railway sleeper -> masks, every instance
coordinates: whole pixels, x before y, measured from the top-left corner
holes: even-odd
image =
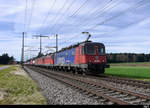
[[[147,100],[138,99],[130,102],[132,103],[130,104],[140,104],[141,102],[145,102]]]
[[[100,99],[100,97],[96,96],[92,98],[96,99]]]
[[[94,90],[96,89],[92,87],[88,87],[89,90]]]
[[[114,91],[108,91],[108,93],[114,93]]]
[[[117,98],[123,98],[127,96],[124,95],[118,95],[113,97]]]
[[[99,92],[102,92],[104,90],[100,89],[95,91]]]
[[[115,98],[115,96],[121,94],[119,93],[115,93],[117,92],[109,94],[110,96],[114,96]]]
[[[108,102],[108,100],[103,98],[99,97],[99,101],[102,102]]]
[[[131,81],[133,82],[130,81],[126,81],[118,80],[117,82],[121,81],[119,82],[122,83],[126,83],[128,85],[129,84],[133,86],[131,87],[137,87],[138,85],[138,87],[146,89],[146,88],[150,88],[150,85],[148,84],[144,84],[136,82]],[[115,82],[115,81],[114,80],[114,82]]]
[[[119,95],[121,93],[119,92],[115,92],[111,94],[115,95]]]
[[[84,95],[88,95],[90,93],[86,91],[83,92]]]
[[[93,97],[97,95],[94,94],[88,94],[88,97]]]
[[[137,99],[137,97],[133,96],[131,97],[127,97],[123,99],[128,101],[131,100],[129,101]]]

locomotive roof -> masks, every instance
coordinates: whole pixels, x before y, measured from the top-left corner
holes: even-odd
[[[102,43],[89,41],[85,41],[78,43],[74,45],[72,45],[68,47],[63,48],[57,52],[61,52],[67,49],[74,48],[80,45],[90,44],[91,43],[105,45]],[[56,52],[55,51],[55,53],[56,53]]]
[[[82,44],[89,43],[93,42],[91,41],[84,41],[73,45],[71,45],[67,47],[63,48],[57,52],[61,52],[67,49],[75,48],[76,47]]]
[[[67,47],[63,48],[57,52],[61,52],[67,49],[75,48],[76,47],[80,45],[84,45],[90,43],[101,44],[97,42],[88,41],[84,41],[73,45],[71,45]],[[39,58],[44,58],[42,57],[48,56],[52,54],[55,54],[56,52],[52,53],[50,53],[45,55],[41,57],[38,57]],[[37,59],[37,57],[34,58],[30,59],[33,60]],[[102,43],[101,43],[102,45],[104,44]],[[30,61],[30,60],[29,60],[29,61]]]

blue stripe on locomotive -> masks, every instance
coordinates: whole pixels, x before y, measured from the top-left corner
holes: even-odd
[[[58,64],[62,64],[60,65],[65,64],[74,64],[75,62],[75,48],[70,48],[72,49],[66,49],[65,51],[59,52],[56,54],[55,55],[54,60],[55,62],[54,63],[58,65]]]

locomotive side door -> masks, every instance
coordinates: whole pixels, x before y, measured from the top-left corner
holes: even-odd
[[[81,58],[82,54],[81,51],[82,53],[81,49],[82,51],[82,47],[80,45],[79,50],[79,64],[81,64],[81,62],[82,56]]]
[[[83,47],[85,46],[80,46],[79,49],[79,64],[82,64],[84,60],[84,56],[83,58],[84,52]]]
[[[79,51],[80,47],[77,47],[75,50],[75,64],[79,64]]]
[[[80,46],[76,49],[75,62],[77,64],[81,64],[84,58],[83,57],[82,50],[82,46]]]

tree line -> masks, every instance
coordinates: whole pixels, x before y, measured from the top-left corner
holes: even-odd
[[[108,54],[107,55],[107,59],[108,63],[114,63],[129,62],[149,62],[150,60],[150,54],[142,54],[128,53],[110,53]]]
[[[15,60],[13,56],[9,57],[10,56],[6,53],[5,53],[1,55],[0,58],[0,64],[12,64],[14,61]]]

